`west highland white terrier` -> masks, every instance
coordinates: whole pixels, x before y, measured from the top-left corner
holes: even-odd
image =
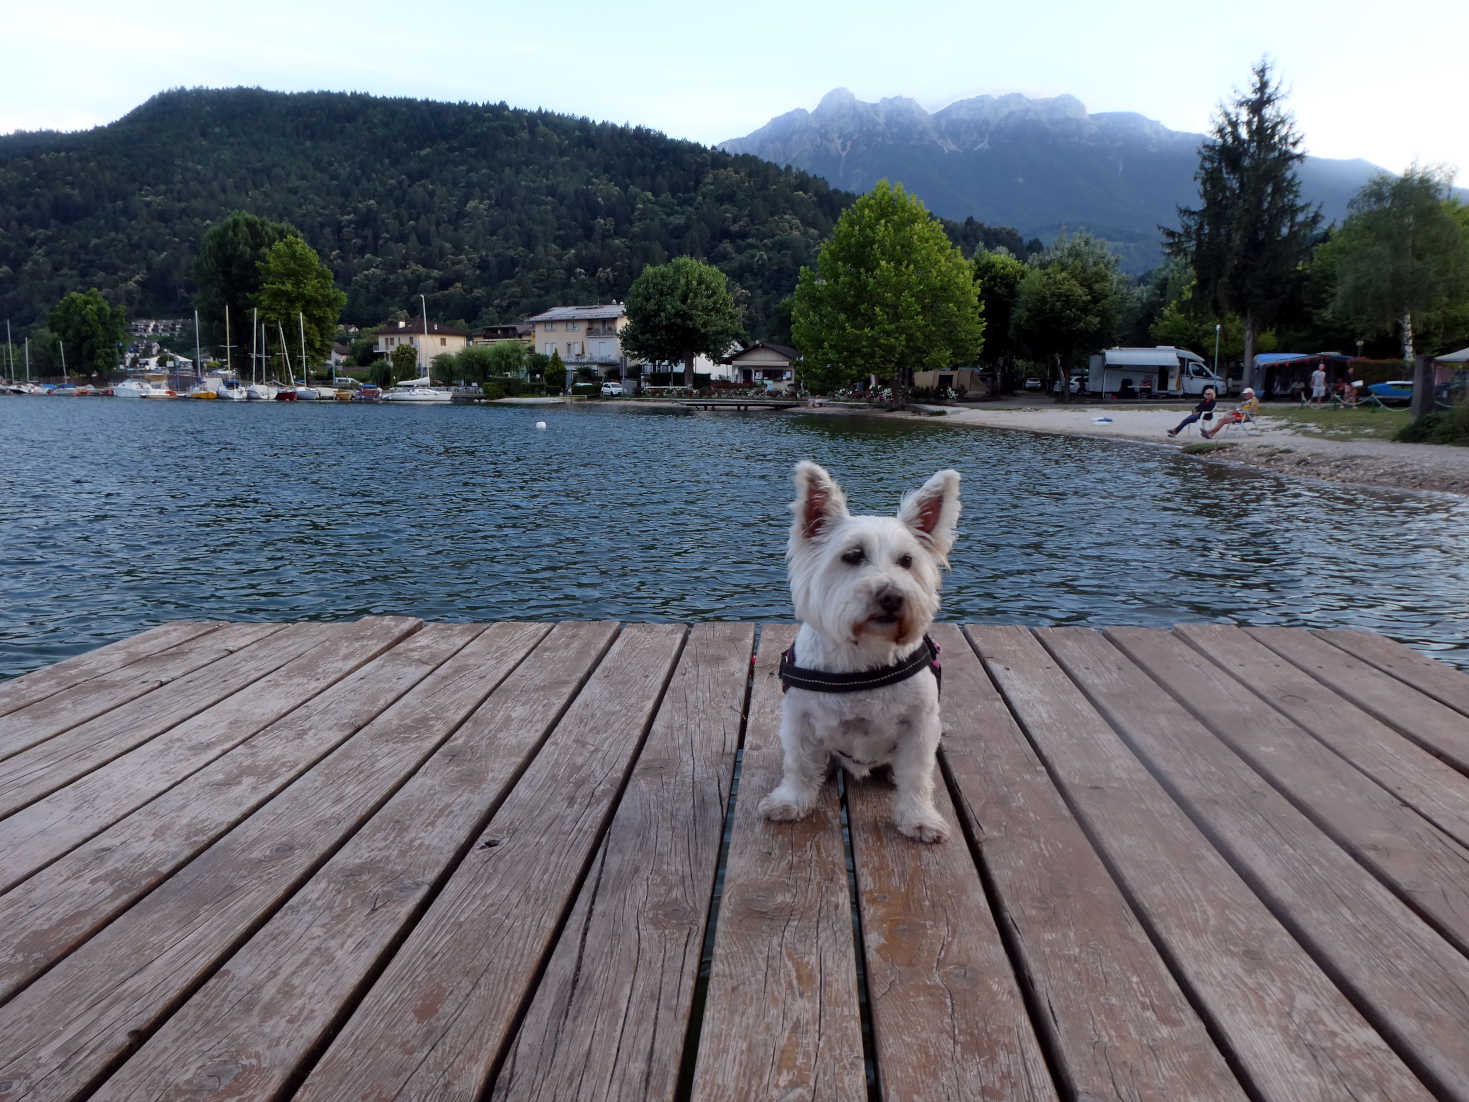
[[[796,465],[794,515],[786,556],[796,616],[802,622],[794,644],[781,660],[783,776],[779,784],[757,807],[768,820],[789,821],[802,818],[813,808],[833,760],[858,779],[880,766],[890,765],[895,786],[893,821],[904,835],[925,843],[945,840],[949,828],[932,803],[936,757],[941,732],[937,648],[925,635],[940,605],[941,570],[947,566],[960,508],[958,471],[943,469],[904,499],[894,518],[849,515],[843,491],[820,465],[807,461]]]

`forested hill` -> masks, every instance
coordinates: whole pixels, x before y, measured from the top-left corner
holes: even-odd
[[[234,89],[172,91],[156,96],[114,124],[77,134],[23,133],[0,138],[0,309],[22,327],[39,319],[67,293],[94,287],[133,316],[181,316],[193,307],[193,263],[203,232],[236,209],[294,225],[331,268],[348,297],[342,320],[360,325],[381,322],[395,309],[413,311],[422,292],[434,316],[477,324],[507,322],[556,304],[619,301],[643,266],[686,253],[717,264],[745,296],[751,334],[768,335],[776,308],[854,197],[806,173],[668,138],[659,132],[513,108],[337,93],[288,94]],[[1018,235],[969,222],[947,226],[965,250],[1002,243],[1022,253]]]

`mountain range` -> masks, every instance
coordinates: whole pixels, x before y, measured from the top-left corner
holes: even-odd
[[[911,98],[893,97],[869,104],[841,87],[828,93],[813,111],[797,109],[777,117],[749,135],[720,143],[725,152],[750,154],[820,176],[837,188],[862,193],[884,178],[902,185],[939,216],[1013,227],[1024,237],[1049,241],[1062,232],[1087,231],[1113,244],[1128,271],[1138,275],[1162,260],[1159,225],[1177,225],[1177,207],[1197,205],[1194,176],[1204,135],[1175,131],[1141,115],[1128,112],[1091,113],[1072,95],[1034,100],[1019,94],[967,98],[931,114]],[[1297,169],[1305,198],[1320,205],[1327,221],[1343,219],[1352,195],[1380,169],[1366,161],[1307,157]]]

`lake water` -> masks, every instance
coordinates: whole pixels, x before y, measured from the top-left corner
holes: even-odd
[[[1469,501],[1341,487],[1205,465],[1158,446],[850,418],[565,407],[424,407],[0,398],[0,463],[8,486],[0,510],[0,676],[23,672],[172,619],[345,619],[390,612],[443,621],[607,618],[627,620],[791,619],[783,559],[795,461],[813,457],[834,472],[857,511],[893,511],[901,494],[944,465],[962,471],[964,511],[945,593],[945,619],[1029,624],[1160,625],[1203,620],[1370,628],[1469,669]]]

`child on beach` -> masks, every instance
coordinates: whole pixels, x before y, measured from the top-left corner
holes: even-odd
[[[1171,438],[1176,436],[1188,425],[1200,420],[1211,420],[1216,403],[1216,391],[1212,386],[1205,388],[1201,402],[1194,407],[1193,411],[1180,422],[1178,426],[1168,431],[1167,435]]]

